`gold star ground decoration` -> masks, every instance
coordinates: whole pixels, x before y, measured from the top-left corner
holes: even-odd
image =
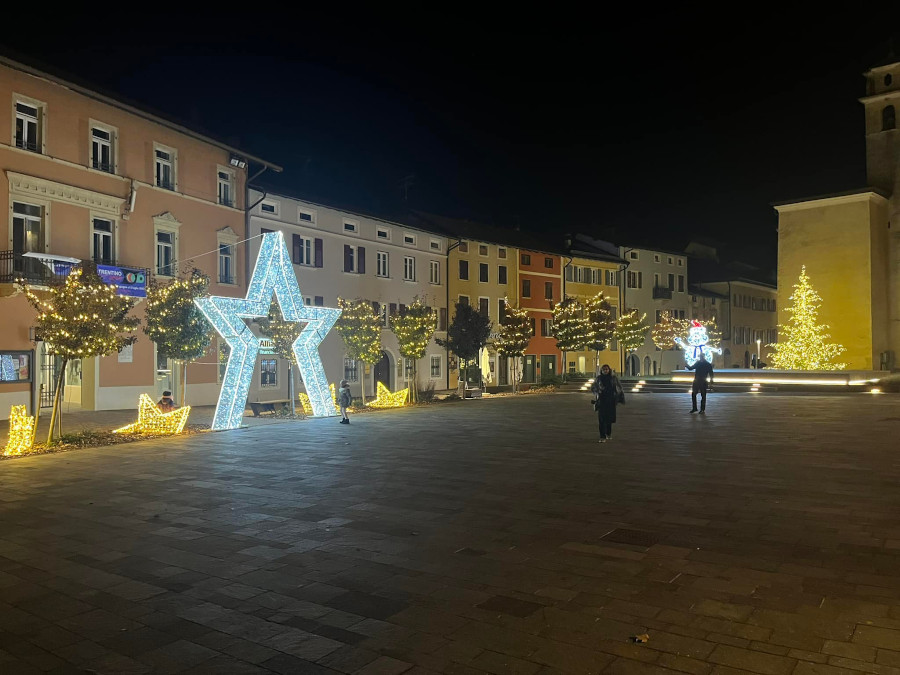
[[[9,438],[3,453],[4,456],[16,456],[26,454],[32,449],[35,431],[35,418],[26,414],[26,409],[24,405],[13,405],[9,420]]]
[[[400,407],[406,404],[409,394],[409,389],[407,388],[394,392],[390,392],[386,386],[382,382],[377,382],[376,393],[376,398],[368,404],[369,407],[380,408]]]
[[[139,401],[138,420],[134,423],[115,430],[114,433],[150,434],[159,435],[172,435],[181,433],[186,423],[191,406],[186,406],[167,413],[161,412],[151,398],[146,394],[141,394]]]

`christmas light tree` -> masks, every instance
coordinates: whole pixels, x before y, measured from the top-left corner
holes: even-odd
[[[601,291],[592,298],[585,302],[585,317],[587,325],[587,348],[595,353],[595,372],[599,364],[599,352],[607,349],[610,342],[615,336],[615,322],[612,317],[612,307]]]
[[[281,309],[277,301],[277,297],[273,296],[267,316],[256,320],[262,334],[272,341],[275,354],[288,362],[288,380],[292,414],[296,414],[294,390],[293,366],[296,359],[293,349],[293,344],[302,332],[304,325],[298,322],[285,320]]]
[[[567,297],[553,307],[553,334],[556,339],[557,347],[563,352],[580,350],[585,348],[589,338],[588,333],[588,324],[584,316],[584,307],[576,298]]]
[[[788,310],[790,317],[785,325],[779,325],[779,343],[767,345],[775,350],[768,355],[774,368],[788,370],[840,370],[846,368],[846,364],[834,360],[846,350],[843,346],[829,342],[828,325],[817,323],[821,298],[813,288],[803,265],[798,282],[790,298],[792,305]]]
[[[687,332],[685,320],[676,319],[667,311],[663,311],[660,322],[655,325],[651,331],[651,335],[654,345],[661,350],[665,351],[676,348],[675,338]]]
[[[183,362],[183,380],[182,405],[186,405],[187,393],[187,364],[207,353],[212,339],[212,327],[194,303],[194,299],[206,295],[209,284],[209,277],[195,267],[187,278],[174,280],[164,285],[152,278],[147,289],[147,300],[144,333],[156,344],[158,355]]]
[[[532,336],[530,318],[527,310],[511,305],[506,297],[505,302],[505,315],[499,327],[499,335],[494,342],[494,346],[500,356],[507,358],[513,358],[513,390],[516,391],[519,378],[519,361],[527,349]]]
[[[391,317],[391,327],[398,340],[400,353],[404,357],[412,360],[412,386],[409,385],[409,373],[407,377],[407,384],[410,389],[412,401],[418,401],[416,361],[425,356],[427,347],[436,329],[437,323],[437,318],[433,310],[417,297],[412,303]]]
[[[624,351],[627,353],[634,351],[644,344],[649,328],[646,322],[646,313],[639,316],[637,308],[621,315],[616,323],[615,336]]]
[[[338,298],[338,304],[342,312],[335,326],[345,345],[347,357],[371,365],[376,364],[382,357],[382,344],[381,339],[382,323],[381,318],[375,311],[371,302],[363,299],[349,300]],[[365,380],[362,387],[363,406],[365,404]]]
[[[60,407],[60,394],[67,361],[116,354],[124,347],[134,343],[136,337],[132,334],[139,324],[139,318],[127,316],[134,306],[134,299],[116,294],[117,286],[104,283],[98,274],[95,265],[86,263],[83,267],[72,269],[63,282],[53,282],[47,291],[37,291],[23,283],[22,286],[28,301],[37,312],[36,331],[45,343],[49,353],[58,356],[61,360],[54,388],[54,398],[47,444],[51,444]]]

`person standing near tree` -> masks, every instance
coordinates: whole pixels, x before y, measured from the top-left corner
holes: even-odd
[[[700,414],[705,414],[706,403],[708,387],[713,381],[713,365],[707,361],[705,354],[701,351],[698,355],[698,360],[692,365],[687,366],[687,370],[693,370],[695,374],[692,386],[692,408],[689,413],[694,413],[698,412],[697,403],[697,394],[700,393],[701,397],[701,405],[699,411]]]
[[[618,403],[624,403],[624,392],[618,380],[608,364],[604,364],[591,386],[591,392],[594,396],[592,403],[597,414],[600,434],[599,442],[604,443],[611,439],[612,424],[616,421],[616,407]]]
[[[349,424],[350,422],[347,412],[347,410],[352,403],[352,396],[349,383],[345,378],[345,380],[341,380],[337,398],[340,409],[341,419],[340,423],[345,424]]]

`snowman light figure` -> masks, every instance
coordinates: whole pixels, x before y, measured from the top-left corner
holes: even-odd
[[[676,337],[674,341],[684,351],[685,361],[688,366],[693,366],[698,360],[701,353],[705,356],[707,361],[712,362],[713,358],[713,354],[722,354],[722,349],[717,347],[712,347],[708,346],[709,338],[706,327],[697,320],[691,320],[687,342],[680,337]]]

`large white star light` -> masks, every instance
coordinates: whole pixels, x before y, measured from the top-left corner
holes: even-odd
[[[212,425],[213,430],[233,429],[240,427],[260,346],[259,338],[253,333],[243,319],[267,316],[274,292],[285,320],[306,324],[292,347],[315,416],[329,416],[335,414],[318,347],[340,315],[341,309],[305,306],[291,260],[281,232],[264,233],[255,266],[245,299],[217,296],[195,299],[195,303],[218,333],[225,339],[231,349]]]

